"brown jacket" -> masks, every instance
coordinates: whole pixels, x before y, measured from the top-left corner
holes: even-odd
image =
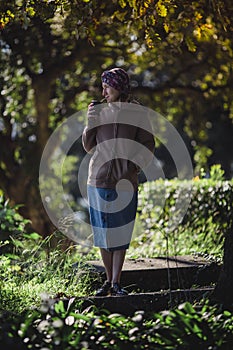
[[[83,131],[82,140],[84,148],[87,152],[93,154],[89,166],[88,184],[96,187],[107,188],[115,188],[118,183],[119,189],[125,190],[129,189],[129,182],[135,191],[138,186],[138,171],[149,164],[152,159],[155,146],[154,138],[148,118],[146,109],[140,105],[129,103],[115,103],[110,105],[105,105],[98,116],[88,118],[88,124]],[[121,180],[129,180],[127,181],[119,181]]]

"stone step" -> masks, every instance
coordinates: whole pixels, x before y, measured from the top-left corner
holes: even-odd
[[[204,287],[206,288],[176,290],[160,292],[144,293],[140,293],[130,294],[126,296],[91,297],[82,298],[82,310],[94,305],[100,310],[107,310],[111,313],[117,313],[125,315],[130,316],[134,315],[136,311],[143,311],[147,314],[158,312],[170,309],[184,302],[192,302],[200,300],[209,296],[214,288],[212,287]]]
[[[132,315],[137,311],[141,310],[147,313],[153,313],[169,309],[187,301],[192,302],[208,297],[214,289],[214,285],[217,281],[222,266],[200,257],[190,256],[172,256],[167,258],[161,257],[156,258],[130,259],[126,259],[123,268],[121,280],[121,284],[130,293],[126,296],[118,296],[96,297],[92,295],[84,297],[72,298],[67,297],[63,300],[68,308],[70,303],[75,299],[81,302],[80,311],[91,306],[95,306],[101,310],[105,309],[112,313],[118,313],[126,315]],[[93,284],[93,288],[99,288],[100,284],[106,279],[104,267],[101,260],[96,261],[89,261],[87,264],[89,270],[93,275]],[[54,302],[62,299],[59,296],[53,300]]]
[[[139,293],[152,292],[170,289],[171,290],[191,288],[193,285],[202,286],[209,286],[217,281],[220,270],[220,266],[214,263],[199,257],[187,256],[172,256],[167,258],[162,257],[154,258],[132,259],[126,259],[122,270],[121,283],[128,292],[134,292]],[[100,276],[99,283],[106,279],[102,261],[90,261],[89,263],[92,268],[92,272]]]

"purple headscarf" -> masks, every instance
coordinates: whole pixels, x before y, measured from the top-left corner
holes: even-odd
[[[126,71],[121,68],[114,68],[110,70],[108,70],[103,72],[101,78],[103,83],[107,83],[106,84],[127,95],[129,92],[130,86],[129,81],[129,77]]]

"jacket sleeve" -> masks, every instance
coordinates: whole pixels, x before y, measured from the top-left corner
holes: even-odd
[[[84,148],[87,153],[91,153],[92,154],[94,153],[94,149],[97,143],[96,140],[96,135],[97,127],[95,127],[95,120],[92,116],[92,118],[88,118],[88,123],[86,127],[84,129],[82,136],[82,143]]]
[[[142,169],[146,167],[150,164],[153,159],[155,150],[155,140],[149,120],[148,119],[145,125],[145,119],[143,122],[143,128],[139,127],[138,128],[136,136],[136,143],[137,141],[139,145],[141,145],[145,147],[138,146],[137,153],[135,153],[134,160],[135,158],[135,163]]]

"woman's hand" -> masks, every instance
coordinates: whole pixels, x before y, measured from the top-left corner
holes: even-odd
[[[100,111],[100,108],[98,108],[98,104],[100,104],[100,101],[99,103],[91,102],[88,107],[88,111],[87,114],[88,118],[94,118],[98,116]]]

